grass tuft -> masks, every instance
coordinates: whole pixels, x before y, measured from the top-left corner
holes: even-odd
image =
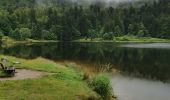
[[[97,75],[91,78],[91,80],[89,82],[89,86],[101,96],[103,100],[112,100],[111,86],[110,81],[106,75],[104,74],[100,74],[98,75]]]

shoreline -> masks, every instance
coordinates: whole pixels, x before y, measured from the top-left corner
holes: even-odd
[[[55,98],[61,98],[65,99],[69,97],[72,100],[78,99],[82,99],[85,100],[90,98],[94,98],[94,100],[98,100],[102,96],[98,94],[90,87],[88,82],[83,78],[84,73],[75,68],[77,66],[73,66],[69,64],[65,65],[40,57],[35,59],[29,59],[31,60],[19,58],[13,56],[1,55],[0,54],[0,58],[7,58],[9,62],[15,61],[19,61],[21,64],[15,67],[22,72],[16,73],[16,76],[17,76],[18,73],[20,75],[18,77],[13,77],[13,78],[2,81],[0,81],[0,90],[2,93],[11,92],[11,94],[16,93],[15,97],[14,99],[12,95],[1,95],[0,94],[1,98],[9,97],[5,99],[8,100],[12,100],[10,99],[16,100],[20,99],[21,96],[23,96],[23,91],[22,93],[23,89],[26,93],[24,96],[25,96],[29,94],[30,98],[41,99],[51,97],[50,100],[55,100]],[[43,73],[53,73],[49,75],[44,75]],[[11,87],[13,87],[13,91],[9,91]],[[35,78],[34,75],[38,75]],[[26,86],[29,89],[25,89]],[[43,96],[39,96],[40,93]],[[3,86],[5,85],[3,84],[9,84],[7,85]],[[114,97],[113,100],[115,100]],[[59,89],[60,91],[57,90]],[[45,93],[43,92],[46,91]],[[52,97],[50,96],[53,95]]]
[[[65,42],[80,43],[170,43],[170,39],[153,38],[147,37],[139,38],[134,36],[124,36],[120,37],[116,37],[112,40],[105,40],[101,38],[95,38],[92,40],[88,38],[88,39],[83,38],[76,40],[66,41],[50,40],[39,40],[29,39],[21,41],[15,40],[8,37],[4,37],[2,40],[2,44],[0,45],[8,45],[23,44],[39,43],[52,43]]]
[[[16,72],[16,77],[12,77],[10,80],[8,77],[8,80],[0,81],[0,91],[3,93],[10,92],[11,94],[16,93],[15,98],[11,95],[1,95],[0,94],[1,98],[6,98],[6,100],[12,100],[10,99],[16,100],[21,99],[21,97],[25,97],[24,98],[25,100],[27,98],[25,96],[29,94],[29,98],[32,99],[32,98],[37,99],[44,99],[50,97],[49,99],[51,100],[55,100],[55,98],[62,98],[66,99],[68,97],[72,99],[83,98],[89,98],[91,97],[98,98],[97,94],[91,89],[88,87],[87,83],[83,80],[82,79],[81,73],[79,72],[75,69],[69,66],[69,67],[64,66],[47,59],[43,58],[40,57],[35,59],[29,60],[18,58],[12,56],[0,55],[0,58],[6,57],[10,61],[19,61],[21,64],[15,67],[23,72],[17,73]],[[44,75],[41,73],[54,73],[50,75]],[[11,87],[13,87],[13,91],[10,91]],[[37,77],[33,78],[36,73]],[[25,94],[22,93],[23,89],[25,92]],[[29,87],[26,90],[25,87]],[[7,85],[3,86],[5,85],[3,84],[9,84]],[[17,74],[19,74],[18,78]],[[17,78],[16,80],[14,79]],[[60,91],[57,90],[59,89]],[[41,94],[42,96],[39,95]]]
[[[124,36],[120,37],[115,37],[114,39],[110,40],[105,40],[101,38],[95,38],[91,40],[92,39],[86,38],[88,39],[83,38],[76,40],[72,41],[75,42],[101,42],[105,43],[103,42],[108,43],[106,42],[111,43],[111,42],[114,43],[170,43],[170,39],[164,39],[158,38],[144,37],[141,38],[133,36]]]

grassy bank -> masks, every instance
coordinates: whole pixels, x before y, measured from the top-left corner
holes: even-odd
[[[87,39],[83,38],[78,40],[72,41],[75,42],[170,42],[170,39],[164,39],[158,38],[144,37],[138,38],[140,37],[132,36],[122,36],[120,37],[115,37],[111,40],[105,40],[101,38],[95,38],[91,40],[90,38]]]
[[[2,39],[2,43],[5,44],[18,44],[31,43],[40,43],[53,42],[57,42],[59,41],[51,40],[36,40],[32,39],[20,40],[21,41],[15,40],[7,36],[4,36]]]
[[[74,68],[70,67],[66,67],[62,65],[56,63],[43,58],[39,58],[32,60],[27,60],[13,57],[9,56],[0,55],[0,59],[4,57],[11,61],[18,61],[22,63],[16,68],[35,70],[46,72],[53,73],[52,75],[41,77],[43,78],[35,79],[18,80],[14,81],[0,81],[0,100],[78,100],[97,99],[97,95],[94,91],[89,88],[86,82],[82,80],[82,76],[80,72],[76,71]]]
[[[8,48],[16,45],[25,44],[30,45],[31,44],[44,43],[55,43],[59,41],[51,40],[39,40],[27,39],[22,41],[18,41],[6,36],[5,35],[2,39],[2,43],[1,46],[5,48]]]

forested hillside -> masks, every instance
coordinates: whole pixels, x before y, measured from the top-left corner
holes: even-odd
[[[139,37],[149,37],[166,38],[170,38],[170,0],[161,0],[157,2],[156,1],[151,4],[149,3],[136,7],[137,6],[130,6],[126,7],[122,5],[116,6],[104,6],[101,2],[91,4],[86,6],[80,5],[74,2],[63,2],[66,0],[50,0],[54,2],[50,3],[46,0],[43,2],[32,0],[0,0],[0,35],[3,36],[3,35],[11,37],[18,40],[23,40],[27,38],[37,39],[56,40],[68,41],[77,39],[82,38],[98,38],[111,39],[114,37],[118,36],[131,35]]]

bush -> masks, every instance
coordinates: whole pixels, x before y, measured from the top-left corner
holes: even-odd
[[[4,35],[0,30],[0,37],[1,39]]]
[[[102,99],[106,100],[110,100],[111,98],[111,87],[109,79],[107,78],[108,77],[102,74],[100,74],[98,75],[93,77],[89,82],[89,86],[102,97]]]
[[[49,40],[56,40],[57,39],[57,35],[51,32],[46,30],[42,30],[42,39]]]
[[[21,29],[17,28],[15,30],[10,33],[10,37],[11,37],[17,40],[26,40],[26,39],[31,37],[31,30],[28,28],[19,28]]]
[[[103,35],[103,39],[106,40],[112,40],[113,38],[113,34],[111,33],[106,33]]]
[[[137,36],[140,37],[144,37],[145,34],[143,30],[139,30]]]
[[[92,40],[97,37],[97,31],[93,29],[90,29],[88,33],[88,38],[89,36],[91,40]]]
[[[130,40],[126,37],[122,37],[121,41],[128,41]]]
[[[28,28],[21,28],[19,31],[19,32],[21,35],[21,39],[24,40],[31,37],[31,30]]]
[[[0,45],[2,42],[2,38],[4,35],[0,30]]]
[[[11,31],[9,35],[11,38],[18,40],[20,39],[19,33],[19,29],[17,27],[16,29]]]

